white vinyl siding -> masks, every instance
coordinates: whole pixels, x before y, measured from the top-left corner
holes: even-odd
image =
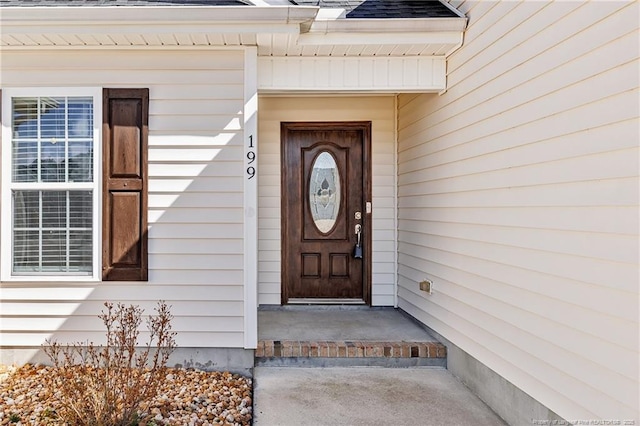
[[[400,95],[399,100],[399,306],[565,419],[638,419],[638,251],[639,197],[638,2],[490,2],[454,1],[450,2],[470,18],[464,46],[448,59],[448,92],[440,95]],[[435,282],[432,296],[419,291],[418,282],[427,277]]]
[[[152,314],[157,300],[164,299],[172,308],[178,345],[182,347],[244,347],[243,230],[243,166],[244,52],[240,50],[163,50],[77,50],[2,52],[2,87],[64,86],[86,86],[116,88],[149,88],[149,278],[149,282],[49,283],[3,283],[0,292],[0,344],[7,346],[39,346],[50,335],[59,340],[99,340],[104,328],[94,316],[100,313],[103,301],[136,303]]]
[[[373,238],[372,304],[379,306],[394,306],[395,258],[395,149],[394,96],[365,96],[361,97],[261,97],[259,103],[259,175],[259,209],[258,272],[259,304],[281,304],[281,223],[280,210],[281,202],[280,181],[281,177],[280,126],[281,121],[372,121],[372,202]]]
[[[443,56],[403,56],[399,57],[381,56],[363,56],[347,57],[340,55],[329,57],[310,57],[288,56],[283,57],[263,56],[259,58],[259,89],[264,92],[273,91],[279,92],[288,90],[299,91],[332,92],[349,91],[408,92],[412,91],[433,92],[445,89],[445,76],[446,62]]]

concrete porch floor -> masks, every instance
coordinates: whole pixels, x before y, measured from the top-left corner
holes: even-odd
[[[346,306],[338,305],[297,306],[290,306],[260,307],[258,313],[258,340],[313,340],[336,341],[362,340],[377,341],[413,341],[436,342],[436,339],[414,321],[396,309],[389,307]]]

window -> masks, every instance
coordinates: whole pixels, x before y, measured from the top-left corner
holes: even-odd
[[[7,89],[3,90],[2,184],[2,224],[3,228],[2,267],[3,279],[19,277],[37,277],[76,276],[84,278],[98,278],[99,234],[100,170],[99,163],[100,143],[101,91],[97,89]]]
[[[96,280],[147,281],[147,181],[148,89],[50,88],[12,89],[2,90],[2,173],[0,229],[2,233],[0,252],[1,280]]]

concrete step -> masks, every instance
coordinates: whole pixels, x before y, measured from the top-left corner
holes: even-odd
[[[355,368],[294,368],[256,367],[255,372],[253,418],[253,426],[381,425],[385,424],[429,426],[454,425],[459,426],[507,426],[504,422],[448,371],[442,368],[416,367],[399,369],[359,367]]]
[[[279,367],[288,366],[325,367],[358,366],[395,367],[429,366],[446,367],[446,347],[439,342],[427,341],[379,341],[369,340],[347,341],[323,340],[260,340],[255,355],[255,365]]]

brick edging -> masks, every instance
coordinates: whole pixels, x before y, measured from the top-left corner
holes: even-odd
[[[278,341],[270,340],[260,340],[255,354],[257,358],[270,357],[278,357],[345,358],[367,358],[372,357],[381,358],[446,358],[446,347],[439,342],[395,342],[363,341],[314,341],[282,340]]]

